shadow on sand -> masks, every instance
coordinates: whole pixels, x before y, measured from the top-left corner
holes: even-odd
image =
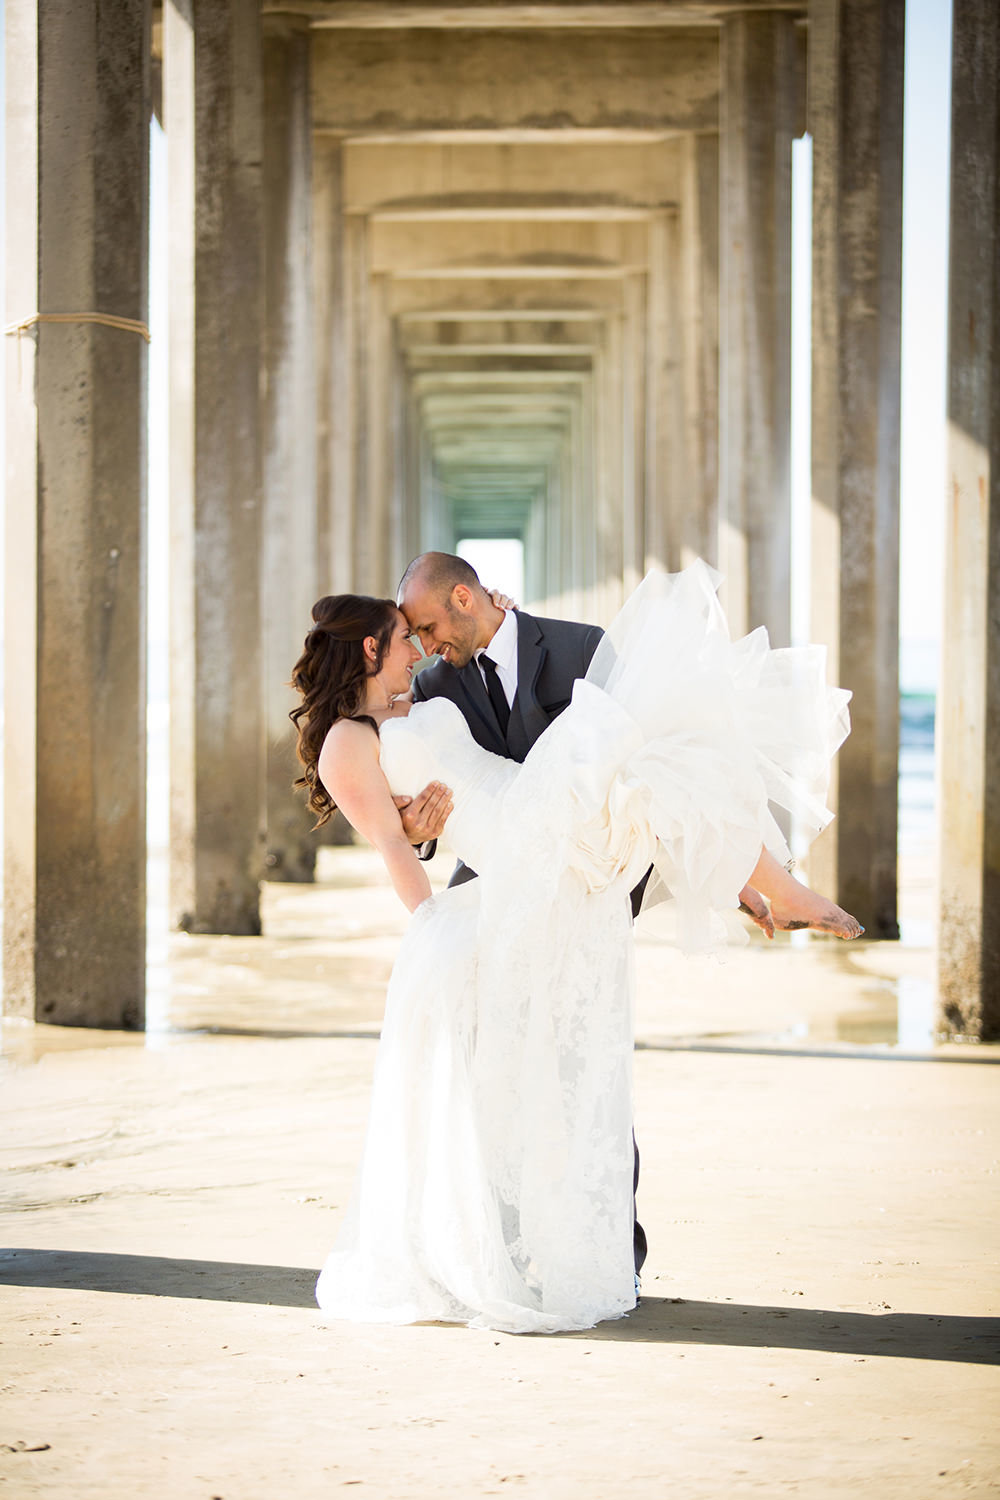
[[[989,1365],[1000,1364],[1000,1319],[944,1315],[857,1312],[693,1301],[643,1296],[640,1306],[627,1317],[569,1337],[593,1340],[811,1350],[871,1357],[922,1359]],[[195,1299],[316,1310],[313,1293],[317,1272],[312,1269],[107,1253],[16,1248],[0,1251],[0,1285]]]

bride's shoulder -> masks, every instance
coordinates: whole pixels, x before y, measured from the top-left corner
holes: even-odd
[[[324,762],[330,765],[347,760],[378,758],[378,731],[372,720],[366,719],[340,718],[328,730],[322,745],[319,758],[321,769]]]

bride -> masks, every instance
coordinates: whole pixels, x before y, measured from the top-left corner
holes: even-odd
[[[451,1321],[519,1333],[588,1328],[634,1307],[631,1078],[634,987],[629,893],[652,863],[645,903],[667,900],[684,951],[710,951],[743,934],[734,910],[748,896],[760,926],[773,930],[761,891],[782,926],[816,926],[849,939],[862,931],[854,919],[798,882],[783,868],[791,858],[771,807],[785,808],[813,833],[831,820],[824,804],[828,763],[847,733],[846,693],[826,687],[822,648],[770,650],[764,630],[732,643],[716,595],[717,575],[700,562],[678,575],[649,574],[608,631],[567,706],[519,764],[477,746],[458,707],[444,697],[414,704],[408,688],[419,653],[394,602],[346,594],[320,599],[292,682],[304,700],[293,712],[310,805],[323,823],[337,807],[379,851],[398,895],[412,914],[389,984],[363,1159],[344,1224],[317,1284],[317,1302],[331,1316],[364,1321]],[[403,827],[397,801],[436,781],[453,788],[447,835],[455,851],[480,877],[436,895]]]

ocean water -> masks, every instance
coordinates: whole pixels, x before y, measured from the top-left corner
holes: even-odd
[[[936,841],[935,727],[936,701],[933,693],[902,693],[900,703],[899,807],[899,833],[898,846],[900,856],[934,854]]]

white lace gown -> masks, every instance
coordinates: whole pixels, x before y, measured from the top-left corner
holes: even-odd
[[[344,1224],[317,1284],[318,1305],[331,1316],[361,1321],[450,1321],[512,1332],[552,1332],[590,1327],[634,1307],[632,1165],[633,964],[629,891],[654,862],[653,899],[670,898],[679,943],[689,952],[715,948],[743,929],[734,918],[740,892],[765,845],[783,862],[789,855],[771,807],[785,807],[814,832],[830,820],[824,801],[830,759],[847,733],[846,693],[826,687],[823,648],[770,651],[764,630],[730,643],[713,572],[700,562],[679,575],[650,574],[618,615],[569,705],[519,765],[479,748],[454,704],[441,698],[414,705],[407,717],[381,726],[381,764],[394,793],[412,794],[435,778],[454,789],[449,842],[480,878],[426,900],[412,917],[390,980],[362,1164]]]

